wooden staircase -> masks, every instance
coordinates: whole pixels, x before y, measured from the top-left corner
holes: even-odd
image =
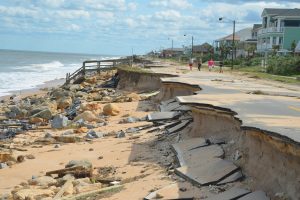
[[[83,82],[86,77],[96,73],[100,73],[104,71],[110,70],[120,65],[131,65],[132,63],[132,59],[128,58],[120,58],[122,59],[118,59],[98,60],[92,60],[84,61],[82,67],[81,67],[71,74],[69,73],[66,74],[66,80],[65,84],[71,84],[69,83],[77,84]]]

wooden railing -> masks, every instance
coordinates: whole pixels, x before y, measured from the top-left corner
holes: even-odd
[[[66,74],[66,83],[64,84],[68,84],[71,83],[72,80],[75,84],[77,81],[84,80],[85,77],[95,72],[100,73],[103,71],[111,70],[113,68],[123,64],[130,65],[131,65],[132,60],[128,58],[124,58],[120,59],[116,59],[100,60],[92,60],[84,61],[81,67],[71,74],[69,73]]]

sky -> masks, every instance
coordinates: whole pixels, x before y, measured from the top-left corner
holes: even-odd
[[[191,45],[191,38],[194,37],[194,44],[200,44],[206,42],[212,44],[214,40],[232,33],[232,25],[230,20],[237,20],[237,30],[248,27],[252,27],[254,23],[261,23],[261,14],[264,8],[300,8],[300,0],[267,0],[263,1],[251,0],[138,0],[0,0],[0,49],[9,49],[39,51],[83,53],[113,55],[143,54],[153,50],[158,50],[171,47],[172,39],[175,47],[179,47]],[[223,21],[218,21],[219,17],[226,17]]]

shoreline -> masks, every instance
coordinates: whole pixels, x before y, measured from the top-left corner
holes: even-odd
[[[27,96],[43,94],[48,91],[42,89],[47,88],[58,87],[65,83],[65,78],[61,78],[59,79],[54,79],[49,81],[45,81],[44,83],[37,85],[33,88],[28,89],[16,90],[9,91],[7,92],[11,94],[0,96],[0,100],[6,100],[13,95],[21,96],[22,99],[23,97]]]

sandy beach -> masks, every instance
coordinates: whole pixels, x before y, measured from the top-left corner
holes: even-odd
[[[44,177],[46,172],[63,168],[70,160],[88,160],[93,165],[92,174],[98,174],[100,169],[107,169],[108,173],[104,177],[111,178],[124,182],[122,192],[109,194],[103,199],[140,199],[147,195],[151,190],[168,185],[173,182],[165,167],[166,158],[161,151],[171,153],[169,146],[158,142],[155,134],[149,133],[145,130],[130,133],[126,133],[126,137],[117,137],[118,132],[128,130],[129,128],[142,127],[150,123],[143,121],[138,121],[130,123],[120,123],[120,121],[125,120],[129,117],[136,119],[144,118],[147,114],[156,109],[156,107],[152,102],[145,100],[143,102],[138,94],[119,91],[116,97],[111,96],[103,97],[102,101],[94,101],[87,98],[88,94],[80,98],[82,102],[81,105],[85,105],[79,112],[83,113],[87,112],[91,115],[100,116],[100,119],[86,119],[89,124],[95,128],[89,129],[85,127],[71,125],[60,129],[51,128],[51,124],[46,123],[48,120],[37,117],[29,117],[31,123],[37,125],[37,129],[22,132],[11,139],[0,141],[1,147],[1,162],[6,162],[8,166],[0,170],[0,178],[7,181],[0,181],[0,192],[5,198],[19,199],[24,188],[30,188],[34,191],[37,187],[29,184],[33,177]],[[48,95],[59,89],[53,89],[64,80],[56,80],[41,85],[35,89],[21,92],[21,99],[47,99]],[[118,112],[116,116],[103,116],[103,107],[112,101],[118,101],[113,104],[117,107]],[[110,73],[103,77],[93,77],[81,84],[81,88],[93,85],[100,82],[110,77]],[[86,139],[87,133],[92,130],[103,134],[101,138],[97,139]],[[72,138],[80,138],[81,142],[54,140],[51,138],[59,138],[64,136]],[[95,95],[107,90],[111,94],[117,93],[112,89],[102,89],[100,88],[91,93]],[[63,108],[58,105],[52,110],[55,117],[55,113],[64,113]],[[9,106],[4,102],[1,106],[2,116]],[[57,187],[51,185],[51,190],[54,195],[60,188],[57,184]],[[97,126],[97,121],[106,124]],[[45,87],[50,88],[47,90],[39,90]],[[50,139],[45,136],[51,134]],[[22,157],[22,161],[17,161]],[[57,102],[59,105],[59,98]]]

